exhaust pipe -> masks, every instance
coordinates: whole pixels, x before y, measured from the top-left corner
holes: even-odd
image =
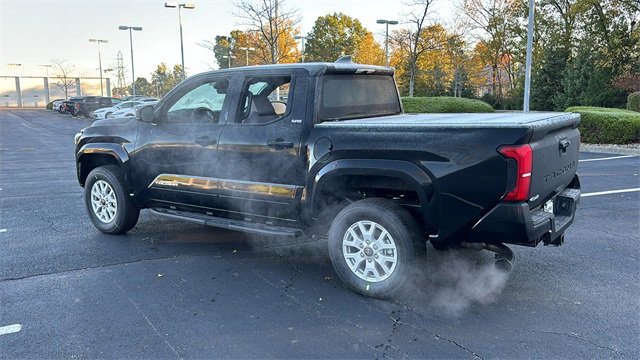
[[[461,247],[465,248],[477,250],[488,250],[495,253],[495,264],[498,269],[506,273],[510,272],[512,269],[512,264],[514,259],[514,255],[511,249],[503,244],[483,243],[461,243]]]

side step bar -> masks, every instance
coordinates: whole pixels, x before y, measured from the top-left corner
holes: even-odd
[[[155,208],[150,210],[156,214],[166,217],[214,227],[256,234],[274,236],[298,237],[304,234],[300,229],[285,227],[269,225],[244,221],[211,216],[203,214],[160,208]]]

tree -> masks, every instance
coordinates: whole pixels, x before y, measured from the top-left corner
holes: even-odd
[[[515,81],[517,71],[514,66],[516,64],[512,48],[518,44],[514,39],[516,30],[522,31],[517,27],[519,14],[517,13],[518,5],[523,5],[516,0],[463,0],[463,10],[474,28],[482,33],[481,40],[485,46],[481,47],[484,52],[482,57],[486,60],[491,69],[491,86],[492,94],[496,96],[497,101],[501,102],[504,94],[503,87],[503,78],[507,76],[507,85],[510,90],[514,90],[517,85]]]
[[[152,93],[151,85],[145,77],[138,77],[135,82],[136,90],[136,94],[141,95],[148,95]],[[132,88],[130,85],[128,88],[129,93],[132,93]]]
[[[363,38],[361,39],[356,48],[354,54],[354,61],[357,63],[384,66],[386,61],[385,52],[381,45],[375,41],[372,33],[367,31]]]
[[[576,21],[580,12],[578,4],[580,0],[543,0],[536,10],[536,28],[541,29],[539,33],[540,43],[539,57],[534,58],[531,95],[531,108],[535,110],[565,110],[556,104],[557,100],[562,97],[564,92],[563,77],[571,60],[571,55],[574,48],[574,32]]]
[[[183,75],[182,77],[183,71],[182,65],[178,64],[175,64],[173,68],[172,75],[173,80],[174,78],[174,86],[181,82],[183,79]]]
[[[296,29],[301,20],[298,10],[294,8],[289,8],[285,6],[285,0],[240,0],[235,3],[236,10],[233,14],[240,19],[240,25],[244,25],[249,27],[249,31],[254,31],[258,33],[262,41],[266,44],[269,51],[270,63],[275,64],[289,59],[290,53],[295,47],[295,40],[292,44],[288,39],[293,39],[293,34],[297,32]]]
[[[411,93],[412,87],[412,77],[410,49],[405,47],[401,52],[405,55],[398,65],[398,71],[396,76],[404,93],[408,93],[412,96],[418,94],[421,96],[440,96],[445,95],[454,75],[454,65],[448,53],[447,46],[451,36],[440,23],[425,27],[421,32],[421,36],[419,40],[424,48],[430,49],[422,53],[415,65],[415,73],[413,79],[413,94]],[[404,32],[407,30],[402,28],[399,32]],[[405,40],[409,35],[403,34]],[[395,45],[396,51],[400,49]],[[398,32],[393,34],[398,37]]]
[[[351,17],[342,13],[334,13],[323,16],[317,18],[311,31],[308,35],[309,38],[306,44],[305,52],[305,56],[309,61],[332,62],[344,55],[355,55],[361,42],[364,40],[368,32],[362,25],[359,20]],[[364,53],[361,53],[361,57],[364,57]],[[372,35],[370,41],[373,42]]]
[[[229,67],[228,59],[223,58],[223,56],[229,56],[233,48],[234,41],[231,36],[221,35],[217,35],[214,42],[208,40],[204,40],[196,44],[202,47],[211,51],[219,69],[225,69]]]
[[[401,52],[407,54],[406,65],[409,75],[409,85],[408,96],[413,97],[414,93],[415,83],[418,72],[418,62],[423,54],[429,51],[442,48],[444,44],[430,39],[425,40],[423,36],[423,32],[427,25],[428,16],[432,5],[435,0],[413,0],[408,4],[412,9],[411,13],[407,15],[407,23],[411,24],[411,27],[395,31],[391,34],[390,41],[397,47],[401,49]]]
[[[564,110],[564,108],[558,108],[555,103],[556,99],[564,94],[563,75],[566,70],[569,53],[564,47],[550,45],[545,49],[541,67],[533,73],[533,77],[531,93],[531,108],[534,110]]]
[[[69,90],[75,87],[76,83],[74,75],[75,70],[75,66],[68,63],[67,60],[56,59],[52,61],[55,69],[55,77],[59,79],[56,84],[64,93],[67,99]]]
[[[182,66],[178,64],[174,65],[171,73],[165,63],[161,63],[157,66],[155,71],[151,73],[151,82],[149,85],[149,90],[148,94],[152,94],[155,93],[157,97],[162,97],[182,80],[181,73]],[[137,83],[136,82],[136,88],[139,92]]]

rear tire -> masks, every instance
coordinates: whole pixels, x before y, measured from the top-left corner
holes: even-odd
[[[90,172],[85,183],[84,192],[85,204],[91,220],[95,227],[102,232],[108,234],[122,234],[134,227],[138,221],[140,209],[134,204],[125,189],[125,183],[120,170],[117,166],[110,165],[95,168]]]
[[[364,295],[383,298],[393,295],[410,277],[416,263],[415,245],[421,242],[419,229],[411,215],[403,208],[389,199],[372,198],[354,202],[343,209],[334,219],[329,232],[329,253],[334,268],[340,278],[354,290]]]

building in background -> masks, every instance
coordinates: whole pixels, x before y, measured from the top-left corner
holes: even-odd
[[[52,100],[81,95],[100,95],[100,75],[98,69],[82,69],[63,63],[53,64],[0,64],[0,107],[43,107]],[[106,77],[104,94],[111,97],[111,83],[109,77]]]

